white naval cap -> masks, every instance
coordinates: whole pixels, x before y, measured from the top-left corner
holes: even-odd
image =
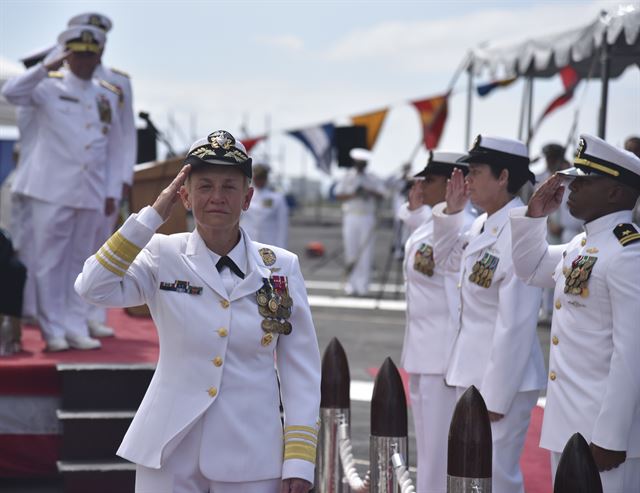
[[[92,26],[85,25],[83,26],[76,26],[69,28],[61,33],[58,37],[58,43],[63,46],[68,50],[74,52],[88,52],[99,53],[104,46],[106,37],[103,31]]]
[[[430,151],[427,164],[424,169],[415,175],[413,177],[424,177],[430,175],[435,175],[450,176],[452,172],[455,168],[459,168],[466,176],[469,170],[468,163],[459,161],[468,156],[464,153],[443,151]]]
[[[244,174],[250,178],[252,177],[252,160],[248,155],[245,146],[230,133],[224,130],[218,130],[210,134],[205,138],[200,139],[193,143],[187,154],[184,164],[190,164],[194,167],[200,167],[204,165],[218,165],[238,167]]]
[[[368,162],[371,158],[372,153],[368,150],[363,148],[354,148],[350,150],[349,155],[353,161],[357,161]]]
[[[71,18],[68,23],[68,27],[77,26],[86,26],[88,25],[96,27],[100,29],[106,33],[106,32],[110,31],[113,25],[112,21],[105,15],[93,12],[79,14]]]
[[[461,159],[461,162],[484,164],[493,165],[508,169],[510,173],[519,183],[521,180],[523,185],[527,180],[534,184],[535,176],[529,169],[530,159],[529,159],[527,146],[519,140],[500,137],[494,137],[478,135],[475,140],[472,147],[468,152],[467,156]]]
[[[559,174],[571,177],[594,175],[610,177],[640,191],[640,158],[631,152],[611,145],[598,137],[581,133],[573,163],[574,167],[556,172]]]

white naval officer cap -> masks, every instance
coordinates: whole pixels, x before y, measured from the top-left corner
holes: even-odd
[[[640,159],[630,151],[618,148],[595,136],[581,133],[573,163],[574,167],[556,172],[571,178],[590,175],[605,176],[621,182],[635,189],[640,191]]]
[[[245,146],[230,133],[224,130],[218,130],[210,134],[205,138],[200,139],[193,143],[189,150],[185,159],[184,164],[191,164],[193,168],[199,168],[208,165],[217,165],[238,167],[247,177],[252,178],[252,160],[248,155]]]
[[[93,12],[90,12],[79,14],[71,18],[68,23],[68,27],[79,26],[86,26],[88,25],[96,27],[100,29],[105,33],[111,30],[113,24],[111,20],[105,15]]]
[[[533,183],[535,180],[535,176],[529,169],[530,161],[527,146],[520,140],[498,137],[478,135],[474,141],[472,148],[468,151],[468,155],[460,160],[460,162],[485,164],[500,166],[508,169],[511,175],[517,175],[527,179],[521,182],[523,183],[527,180]]]
[[[455,168],[460,169],[465,176],[469,170],[468,163],[459,161],[468,156],[464,153],[445,151],[430,151],[426,167],[414,176],[416,178],[425,177],[429,175],[439,175],[449,177]]]
[[[353,161],[357,161],[368,162],[371,158],[372,153],[368,150],[363,148],[354,148],[350,150],[349,155]]]
[[[82,26],[76,26],[69,28],[61,33],[58,37],[58,43],[66,48],[64,49],[74,52],[89,52],[98,53],[103,49],[106,37],[103,31],[98,28],[91,26],[86,25]]]

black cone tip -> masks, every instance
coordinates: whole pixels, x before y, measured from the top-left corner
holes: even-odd
[[[322,360],[321,399],[320,408],[332,408],[345,409],[350,408],[350,376],[347,358],[344,350],[338,339],[334,337],[330,342],[325,350]]]
[[[599,473],[588,444],[580,433],[575,433],[567,442],[561,456],[556,473],[554,485],[554,493],[602,493],[603,490]]]
[[[492,440],[490,420],[484,400],[475,386],[471,386],[465,391],[456,404],[450,426],[448,440],[448,455],[447,472],[448,476],[471,478],[491,478],[492,472]]]
[[[401,376],[396,366],[390,358],[386,358],[376,377],[371,403],[371,435],[383,437],[407,437],[407,410],[406,397]]]

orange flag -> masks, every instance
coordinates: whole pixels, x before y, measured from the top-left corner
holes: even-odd
[[[383,110],[377,111],[355,116],[351,118],[354,125],[367,127],[367,147],[370,151],[374,146],[383,123],[389,109],[385,109]]]
[[[247,152],[248,154],[254,146],[259,142],[263,140],[266,136],[263,135],[258,137],[242,139],[241,140],[244,145]]]
[[[427,149],[433,149],[437,147],[444,128],[447,117],[447,106],[448,94],[434,97],[428,99],[412,102],[420,114],[421,121],[423,126],[423,137],[424,143]]]

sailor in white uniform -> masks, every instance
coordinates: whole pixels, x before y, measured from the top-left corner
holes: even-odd
[[[454,168],[460,169],[465,175],[468,171],[468,164],[456,162],[465,154],[450,152],[430,152],[427,166],[413,177],[415,181],[410,191],[409,202],[399,206],[399,217],[412,232],[405,244],[404,267],[407,307],[405,332],[400,365],[409,373],[409,388],[417,447],[417,493],[446,493],[447,457],[442,452],[447,449],[449,427],[456,400],[456,388],[445,384],[446,366],[456,332],[453,315],[457,316],[457,275],[445,273],[441,266],[436,266],[433,256],[433,223],[430,208],[445,199],[447,180]],[[467,212],[465,222],[467,229],[473,220],[473,216]]]
[[[434,206],[434,261],[446,270],[458,273],[459,304],[457,318],[457,336],[447,370],[447,384],[456,386],[458,397],[471,385],[476,386],[485,400],[491,422],[493,445],[493,462],[492,485],[494,493],[513,493],[524,492],[520,461],[531,412],[545,383],[544,364],[536,330],[542,290],[527,285],[514,275],[511,254],[511,236],[508,218],[508,211],[523,204],[516,194],[527,181],[534,181],[530,171],[527,148],[522,142],[505,138],[478,136],[464,161],[470,163],[466,183],[461,171],[454,170],[447,191],[446,202]],[[464,207],[469,199],[485,212],[474,221],[468,232],[460,234],[464,221]]]
[[[37,316],[49,351],[65,350],[69,348],[90,349],[101,347],[99,341],[89,337],[87,325],[88,305],[73,291],[73,281],[82,268],[83,259],[90,254],[102,216],[113,212],[121,184],[121,172],[114,173],[110,163],[121,163],[123,150],[118,112],[119,92],[108,83],[92,78],[105,37],[103,32],[90,26],[69,28],[59,36],[58,42],[67,51],[47,65],[40,63],[5,83],[2,92],[6,99],[16,105],[32,105],[36,111],[38,134],[23,192],[31,201],[38,311]],[[66,60],[69,70],[54,72]]]
[[[576,432],[580,432],[589,444],[599,470],[604,493],[630,493],[640,491],[640,234],[637,224],[632,223],[632,210],[640,193],[640,159],[628,151],[617,148],[594,136],[581,135],[573,168],[559,172],[544,183],[529,201],[529,206],[510,210],[514,267],[517,275],[532,285],[554,288],[554,313],[552,318],[548,389],[540,445],[551,451],[552,471],[554,477],[561,453],[567,441]],[[568,205],[570,213],[584,222],[584,231],[564,245],[547,245],[545,230],[547,216],[559,207],[568,181]]]
[[[119,206],[120,200],[128,197],[133,181],[133,172],[137,154],[137,133],[133,108],[133,102],[132,87],[130,77],[127,73],[112,67],[105,66],[102,62],[104,51],[104,46],[100,53],[100,62],[94,71],[94,78],[108,82],[120,90],[119,109],[120,123],[122,135],[123,159],[121,163],[109,163],[114,167],[121,167],[122,179],[122,187],[116,198]],[[68,23],[68,27],[79,26],[93,26],[103,31],[106,35],[113,27],[112,21],[106,15],[92,12],[75,15]],[[115,335],[113,329],[105,325],[106,319],[106,309],[98,306],[91,306],[89,313],[88,327],[92,337],[107,337]],[[100,231],[96,240],[95,248],[99,247],[114,231],[120,207],[116,207],[112,214],[103,217]]]
[[[342,228],[345,262],[348,278],[345,288],[346,294],[360,296],[368,294],[375,242],[376,216],[376,210],[378,201],[386,196],[386,188],[381,180],[373,174],[366,171],[366,167],[371,156],[370,150],[355,148],[349,152],[354,165],[337,184],[335,190],[336,199],[342,202],[343,221]]]
[[[253,168],[253,174],[252,183],[254,192],[251,204],[248,210],[241,214],[240,225],[250,236],[254,241],[286,248],[288,241],[289,209],[284,194],[273,189],[268,185],[270,169],[267,164],[255,164]]]
[[[75,287],[84,298],[108,307],[148,304],[159,334],[160,355],[155,375],[117,454],[137,464],[136,485],[137,493],[306,493],[313,483],[320,398],[320,356],[304,283],[297,256],[286,250],[254,242],[239,226],[240,213],[249,207],[253,191],[249,185],[251,162],[242,143],[223,129],[193,143],[180,173],[151,206],[133,215],[86,263]],[[185,208],[192,209],[197,228],[191,233],[153,234],[169,215],[179,195]],[[281,422],[280,403],[285,413]]]

